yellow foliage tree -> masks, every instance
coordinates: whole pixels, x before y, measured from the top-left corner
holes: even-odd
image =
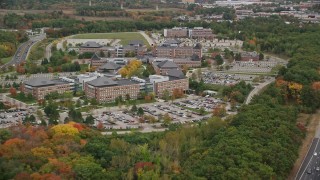
[[[61,125],[57,125],[51,128],[51,129],[55,135],[58,134],[62,134],[69,135],[73,136],[79,134],[79,130],[76,128],[71,124],[59,124]]]
[[[142,63],[140,60],[134,59],[133,60],[129,60],[131,61],[125,66],[119,70],[119,74],[120,73],[122,77],[126,77],[129,78],[135,74],[137,70],[141,67]]]
[[[52,148],[41,147],[37,147],[32,149],[31,150],[32,154],[36,157],[40,158],[41,159],[46,159],[52,157],[53,157],[54,153],[51,149]]]

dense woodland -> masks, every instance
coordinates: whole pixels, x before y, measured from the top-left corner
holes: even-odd
[[[121,136],[114,134],[110,136],[103,136],[97,131],[80,124],[72,123],[47,127],[18,126],[5,130],[0,130],[0,179],[39,179],[43,178],[68,179],[136,179],[152,178],[177,179],[285,179],[298,156],[297,152],[305,133],[305,127],[295,121],[299,112],[314,112],[320,105],[320,78],[319,74],[320,60],[319,48],[320,26],[315,24],[298,24],[296,20],[274,16],[269,18],[246,19],[235,23],[191,23],[183,24],[191,27],[196,26],[210,27],[220,36],[233,39],[237,38],[245,41],[244,49],[263,51],[289,57],[290,61],[287,67],[281,69],[275,83],[270,86],[260,95],[255,97],[250,105],[245,105],[240,109],[238,114],[223,121],[216,117],[195,126],[181,126],[173,125],[169,127],[169,131],[162,133],[141,134],[136,132],[129,135]],[[176,26],[176,22],[157,23],[153,22],[86,22],[71,20],[54,19],[56,20],[32,22],[32,27],[46,26],[63,28],[60,30],[47,32],[51,37],[58,37],[81,32],[97,32],[128,31],[140,29],[149,30]],[[234,88],[245,94],[250,87],[240,86]],[[225,95],[232,97],[226,90]],[[291,25],[284,22],[290,21]]]
[[[4,31],[0,31],[0,59],[3,58],[9,57],[13,55],[14,55],[19,44],[28,40],[28,38],[24,32],[13,32],[7,31],[9,32]]]

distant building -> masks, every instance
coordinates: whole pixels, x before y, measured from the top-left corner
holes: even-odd
[[[73,83],[71,79],[70,81],[67,79],[57,79],[51,80],[44,78],[34,78],[24,83],[22,88],[24,93],[27,94],[32,94],[33,97],[38,100],[44,99],[46,95],[50,94],[51,93],[56,92],[60,94],[62,94],[69,91],[73,91],[74,89],[74,81]]]
[[[153,51],[153,56],[157,57],[176,58],[188,58],[194,55],[194,54],[201,58],[202,58],[202,48],[200,44],[198,44],[194,47],[166,47],[162,46],[158,47],[155,47]]]
[[[198,27],[196,27],[192,29],[189,29],[189,37],[195,39],[213,39],[214,37],[214,33],[213,35],[212,29],[208,28]]]
[[[189,28],[183,27],[174,27],[176,28],[168,29],[164,29],[164,37],[169,38],[186,38],[188,37],[196,39],[204,38],[207,39],[213,39],[214,37],[214,35],[212,29],[208,28],[198,27],[187,29]]]
[[[129,61],[129,60],[133,58],[120,58],[122,57],[116,58],[104,58],[100,57],[96,54],[94,54],[91,59],[90,61],[91,65],[91,66],[99,68],[101,66],[109,62],[114,62],[115,64],[122,65],[126,65]]]
[[[153,67],[156,73],[156,74],[161,75],[167,75],[168,71],[171,70],[175,70],[173,69],[177,70],[179,69],[178,65],[172,61],[166,60],[158,62],[157,61],[153,61],[152,64]]]
[[[115,74],[121,67],[120,65],[115,63],[116,62],[109,61],[111,62],[108,62],[105,64],[99,67],[99,72],[104,72],[113,73]]]
[[[79,51],[80,54],[87,52],[90,52],[95,53],[101,51],[103,46],[93,41],[89,41],[85,43],[80,46]]]
[[[201,67],[201,59],[196,55],[194,55],[189,58],[150,58],[149,60],[152,64],[152,62],[159,63],[166,60],[171,61],[178,65],[179,68],[182,69],[186,66],[189,68]]]
[[[140,91],[140,85],[138,82],[126,79],[114,80],[111,79],[106,77],[100,77],[96,79],[85,83],[85,93],[88,98],[92,98],[96,99],[99,103],[116,101],[114,100],[121,95],[124,99],[127,94],[129,95],[131,99],[137,99]]]
[[[189,88],[189,82],[188,78],[185,77],[181,70],[173,69],[172,69],[168,71],[166,76],[159,76],[155,75],[148,77],[150,78],[150,82],[153,82],[154,84],[154,91],[157,97],[163,97],[164,92],[167,91],[169,92],[169,95],[173,95],[172,94],[175,88],[184,92],[188,90]]]
[[[173,39],[168,39],[164,42],[163,42],[162,46],[165,47],[178,47],[179,46],[181,42],[179,40]]]
[[[98,78],[98,77],[102,77],[104,75],[96,72],[93,73],[83,74],[78,75],[76,79],[76,81],[80,86],[80,87],[83,91],[84,87],[85,82],[91,81]]]
[[[258,53],[255,51],[251,52],[242,52],[241,55],[241,61],[259,61],[259,53]]]
[[[188,29],[185,27],[174,27],[176,28],[168,29],[164,29],[164,37],[169,38],[184,38],[188,37]]]

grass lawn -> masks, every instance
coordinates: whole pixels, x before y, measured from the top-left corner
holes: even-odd
[[[33,61],[43,59],[45,55],[45,51],[46,47],[52,40],[53,39],[45,39],[42,41],[38,42],[33,46],[32,47],[29,54],[28,59],[28,60]]]
[[[117,33],[97,33],[79,34],[72,37],[74,39],[119,39],[121,40],[120,44],[125,45],[127,45],[129,41],[134,40],[141,40],[143,41],[145,45],[149,46],[149,45],[147,41],[140,33],[136,32],[121,32]]]
[[[10,95],[9,96],[9,97],[17,100],[23,102],[27,104],[33,104],[38,102],[34,99],[29,99],[25,98],[23,99],[19,98],[19,96],[14,97]]]
[[[1,63],[4,64],[8,63],[12,58],[12,55],[11,57],[3,58],[1,58]]]

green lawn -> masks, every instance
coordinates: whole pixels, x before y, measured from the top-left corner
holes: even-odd
[[[33,45],[28,56],[28,60],[33,61],[43,59],[45,55],[45,50],[47,45],[51,42],[52,42],[52,39],[45,39],[41,41],[36,43],[37,44]]]
[[[118,33],[97,33],[79,34],[72,37],[74,39],[119,39],[121,40],[120,44],[125,45],[127,45],[129,41],[134,40],[141,40],[143,41],[145,45],[149,46],[149,45],[147,41],[140,33],[136,32],[122,32]]]
[[[23,102],[27,104],[33,104],[38,102],[36,100],[32,98],[32,99],[23,98],[23,99],[18,96],[13,97],[13,96],[10,95],[8,96],[19,101]]]
[[[12,55],[11,57],[3,58],[1,58],[1,63],[4,64],[8,63],[12,58]]]

